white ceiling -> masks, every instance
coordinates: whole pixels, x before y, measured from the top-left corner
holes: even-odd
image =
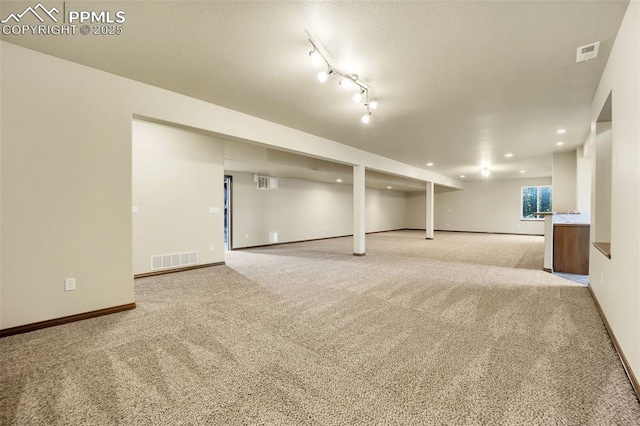
[[[551,156],[554,151],[574,149],[584,142],[590,127],[590,105],[628,1],[597,1],[325,2],[314,1],[284,2],[140,2],[81,2],[91,10],[126,10],[123,36],[1,36],[7,41],[293,127],[451,177],[478,181],[482,162],[491,164],[492,178],[551,176]],[[346,73],[355,73],[371,87],[371,95],[381,103],[368,126],[359,122],[364,110],[339,89],[336,79],[320,85],[308,56],[307,30],[335,66]],[[576,47],[600,40],[600,57],[585,63],[575,64]],[[1,16],[25,7],[2,1]],[[564,136],[555,133],[560,127],[568,130]]]

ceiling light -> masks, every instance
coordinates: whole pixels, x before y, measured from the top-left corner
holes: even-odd
[[[483,168],[481,172],[482,176],[487,177],[490,175],[490,172],[488,168]]]
[[[365,94],[365,91],[366,90],[362,89],[352,97],[353,100],[358,103],[362,102],[363,98]]]
[[[336,182],[341,183],[342,181],[342,179],[336,179]]]
[[[329,69],[330,70],[318,72],[317,77],[321,84],[322,83],[326,82],[328,78],[332,73],[333,75],[333,70]]]
[[[558,146],[560,146],[564,145],[564,142],[558,141],[560,142],[556,142],[557,147]]]
[[[325,63],[324,59],[320,53],[314,48],[314,49],[309,52],[309,55],[314,66],[319,67],[324,61]]]
[[[556,133],[560,134],[564,134],[566,133],[566,129],[560,129],[556,131],[558,132]]]
[[[426,164],[426,165],[430,167],[434,165],[434,163],[430,162]]]
[[[509,153],[505,154],[506,159],[507,158],[510,158],[514,156],[514,154],[510,153]]]
[[[460,178],[465,178],[465,175],[460,175]]]
[[[352,78],[347,76],[342,78],[339,83],[341,87],[345,90],[350,90],[354,88],[355,84]]]
[[[387,189],[392,189],[392,187],[391,186],[387,186]]]
[[[520,170],[519,173],[521,173],[521,174],[526,172],[524,171],[526,170]]]
[[[332,66],[325,55],[321,52],[313,41],[309,38],[312,50],[308,53],[315,65],[325,63],[327,67],[327,71],[322,71],[317,74],[318,80],[322,83],[326,82],[331,74],[335,74],[341,77],[339,83],[342,88],[346,90],[357,90],[357,93],[353,95],[352,99],[356,102],[363,103],[366,110],[365,115],[360,119],[365,124],[370,122],[371,111],[377,108],[377,101],[369,101],[369,88],[366,83],[359,79],[357,75],[344,73]]]

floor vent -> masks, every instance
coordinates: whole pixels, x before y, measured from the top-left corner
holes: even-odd
[[[174,268],[198,264],[198,254],[197,250],[192,252],[188,252],[151,256],[151,270],[155,270],[169,268]]]

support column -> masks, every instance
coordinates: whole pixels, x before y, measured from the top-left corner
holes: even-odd
[[[426,239],[434,239],[434,183],[427,181],[426,190]]]
[[[353,166],[353,244],[353,256],[365,256],[365,167],[361,165]]]

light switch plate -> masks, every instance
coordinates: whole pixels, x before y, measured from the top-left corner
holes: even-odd
[[[132,209],[132,214],[137,215],[139,212],[138,206],[133,206]]]
[[[76,279],[74,278],[65,278],[65,291],[72,291],[76,290]]]
[[[220,208],[218,207],[209,207],[209,213],[216,214],[220,213]]]

